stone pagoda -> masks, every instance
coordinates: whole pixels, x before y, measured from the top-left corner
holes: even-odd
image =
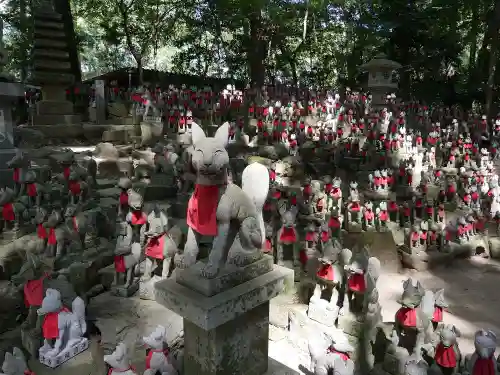
[[[82,133],[81,116],[74,113],[73,104],[66,99],[66,89],[75,83],[75,77],[72,72],[67,35],[62,15],[55,10],[52,0],[39,0],[34,8],[33,15],[34,23],[33,32],[34,32],[30,74],[29,80],[33,84],[41,87],[43,99],[37,102],[34,123],[37,129],[52,136],[56,133],[58,137],[77,136]]]
[[[400,64],[394,61],[388,59],[385,55],[381,54],[361,66],[360,70],[368,72],[368,88],[372,95],[372,106],[375,108],[381,108],[386,106],[387,95],[396,92],[398,88],[398,84],[395,72],[403,67]]]

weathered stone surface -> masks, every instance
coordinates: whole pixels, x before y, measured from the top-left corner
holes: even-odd
[[[2,279],[0,282],[0,334],[16,327],[18,323],[16,321],[18,315],[23,313],[25,309],[23,296],[21,291],[8,281]]]
[[[119,153],[117,149],[112,143],[106,142],[101,142],[95,147],[94,154],[97,157],[110,160],[117,160],[119,157]]]
[[[500,238],[498,237],[490,237],[489,240],[489,248],[490,256],[494,259],[500,259]]]
[[[177,282],[180,284],[209,297],[234,287],[273,270],[273,258],[265,254],[261,259],[242,268],[237,267],[233,265],[226,264],[217,276],[212,279],[207,279],[201,276],[201,271],[205,264],[205,262],[200,261],[193,266],[187,269],[177,273]]]
[[[308,313],[308,317],[313,320],[330,327],[334,326],[336,320],[338,315],[338,308],[335,306],[331,306],[328,301],[322,300],[320,299],[319,301],[311,302],[309,304]]]
[[[338,328],[342,329],[346,334],[357,337],[360,337],[363,329],[364,323],[361,321],[354,315],[350,313],[343,314],[338,317]]]
[[[236,374],[249,375],[258,375],[265,374],[268,368],[269,321],[268,323],[269,303],[268,301],[207,332],[184,318],[184,373],[188,374],[211,375],[232,375]]]
[[[121,173],[119,166],[116,160],[101,160],[97,163],[98,169],[98,174],[100,177],[109,178],[118,177],[122,174]]]
[[[206,330],[210,330],[234,319],[240,315],[272,299],[283,291],[286,278],[293,277],[293,271],[275,265],[272,271],[225,291],[210,297],[207,297],[184,286],[171,279],[163,280],[156,284],[156,301],[183,316],[185,320],[190,321]]]
[[[287,332],[285,329],[281,328],[279,328],[271,324],[270,323],[269,330],[269,340],[274,341],[279,341],[285,339],[287,336]]]

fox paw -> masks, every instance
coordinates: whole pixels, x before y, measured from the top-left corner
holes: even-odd
[[[209,279],[213,278],[217,275],[219,270],[217,266],[215,264],[208,262],[202,270],[201,273],[202,276]]]

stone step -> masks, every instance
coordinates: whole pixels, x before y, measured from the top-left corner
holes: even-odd
[[[57,22],[39,19],[35,19],[34,22],[34,28],[35,30],[40,28],[47,29],[55,29],[60,30],[64,29],[64,24],[61,22]]]
[[[65,32],[61,29],[51,29],[39,28],[35,28],[34,32],[35,36],[35,38],[47,38],[60,39],[64,39],[65,37]]]
[[[30,81],[36,84],[39,83],[43,84],[47,83],[65,85],[71,85],[74,83],[75,79],[74,75],[65,73],[58,73],[38,71],[31,71],[30,74]]]
[[[50,58],[59,60],[64,59],[68,59],[69,57],[69,53],[65,51],[60,50],[44,49],[37,49],[33,51],[32,56],[35,60],[39,58]]]
[[[57,71],[69,71],[71,68],[71,63],[66,61],[58,61],[45,59],[45,60],[36,59],[33,63],[35,70],[42,69],[40,70],[48,69],[46,70]]]
[[[42,38],[38,39],[35,39],[34,44],[34,49],[43,48],[48,48],[63,49],[67,48],[67,44],[66,41],[55,40],[49,39]]]
[[[83,129],[81,125],[82,120],[80,115],[34,115],[34,129],[42,131],[46,136],[58,138],[75,137],[83,135]],[[49,127],[45,125],[55,125],[60,126],[59,128]]]
[[[37,19],[50,20],[54,20],[63,22],[62,21],[62,15],[52,10],[35,10],[33,14],[33,17],[36,21]]]

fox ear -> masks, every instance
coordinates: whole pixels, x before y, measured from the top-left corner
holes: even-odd
[[[222,124],[217,130],[214,137],[219,143],[225,147],[226,147],[228,143],[229,131],[230,126],[228,122],[227,122],[223,124]]]
[[[192,143],[195,145],[202,140],[206,138],[206,136],[203,130],[197,123],[193,122],[191,126],[191,135]]]

